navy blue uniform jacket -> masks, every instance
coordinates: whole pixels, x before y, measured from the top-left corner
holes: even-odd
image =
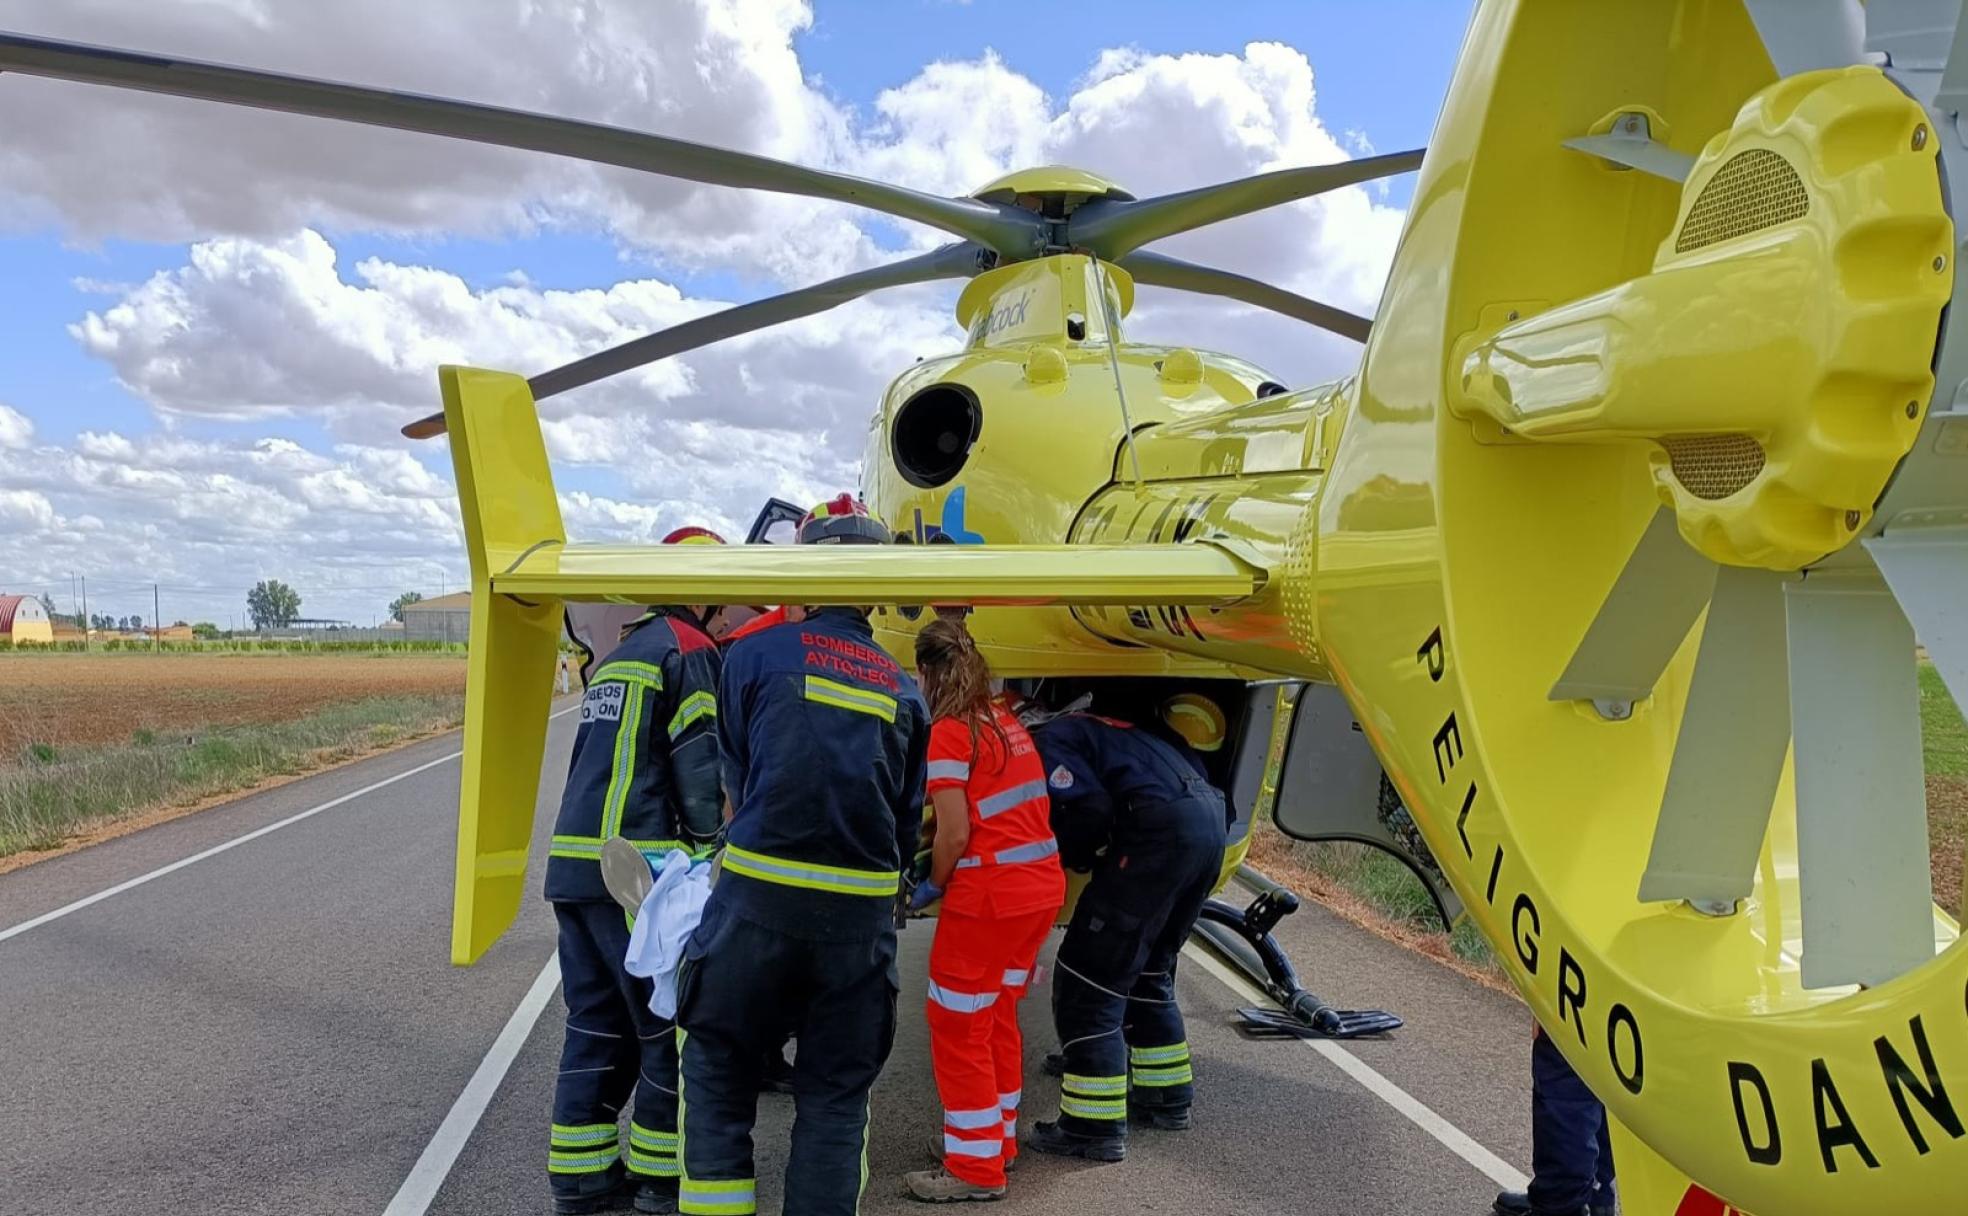
[[[712,641],[687,617],[659,609],[638,622],[595,672],[584,695],[573,755],[549,856],[545,896],[554,901],[609,901],[599,870],[600,845],[611,836],[623,835],[654,860],[673,848],[703,851],[717,842],[722,824],[716,732],[719,655]]]
[[[745,637],[728,647],[721,682],[718,725],[724,789],[734,808],[715,900],[732,912],[778,931],[815,940],[852,940],[891,931],[899,871],[914,852],[925,795],[928,714],[915,682],[875,643],[868,619],[852,608],[828,608]]]

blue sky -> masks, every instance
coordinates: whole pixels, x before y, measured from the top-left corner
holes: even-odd
[[[1249,41],[1278,41],[1303,51],[1313,64],[1319,118],[1336,137],[1360,131],[1382,152],[1425,144],[1454,62],[1469,7],[1465,0],[1381,0],[1375,4],[1265,0],[1202,7],[1165,0],[1035,7],[1006,0],[911,0],[853,4],[818,1],[813,27],[792,39],[805,78],[866,123],[882,90],[905,84],[937,60],[973,60],[990,50],[1058,102],[1070,96],[1102,50],[1123,45],[1152,54],[1239,54]],[[86,353],[67,330],[87,312],[113,307],[122,291],[185,264],[189,243],[79,238],[58,222],[0,230],[0,400],[31,419],[37,443],[71,445],[85,432],[115,431],[134,440],[165,428],[146,402],[119,384],[109,364]],[[622,279],[655,276],[677,285],[690,297],[743,300],[772,290],[770,281],[729,271],[688,271],[641,254],[629,255],[609,233],[553,231],[512,239],[476,239],[436,231],[400,238],[323,225],[345,280],[363,258],[442,268],[477,290],[497,286],[518,269],[540,288],[606,288]],[[239,422],[184,415],[171,420],[172,433],[192,439],[232,442],[276,436],[326,454],[339,441],[324,417],[302,410]],[[633,479],[621,469],[600,465],[562,471],[561,488],[633,499]],[[249,578],[218,569],[188,581],[207,616]],[[453,587],[464,577],[463,562],[452,550],[425,564],[419,589],[435,594],[440,576]],[[354,581],[360,564],[351,558],[338,603],[353,617],[370,585]],[[433,472],[448,479],[442,448],[424,447],[414,453]],[[153,571],[99,570],[98,579],[136,584]],[[384,583],[403,579],[400,556],[377,565]],[[1384,199],[1404,207],[1411,179],[1396,179]],[[0,586],[22,582],[0,550]],[[895,234],[878,224],[867,230],[878,243],[892,243]],[[148,609],[146,597],[108,611]],[[52,580],[46,566],[26,576]]]

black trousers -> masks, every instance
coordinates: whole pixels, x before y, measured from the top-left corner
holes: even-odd
[[[715,894],[685,953],[679,981],[683,1177],[679,1195],[680,1212],[719,1216],[743,1216],[757,1209],[752,1137],[763,1064],[793,1034],[799,1039],[793,1071],[795,1113],[784,1193],[785,1216],[853,1216],[864,1186],[869,1093],[893,1046],[898,986],[895,932],[852,941],[812,941],[742,918],[719,906]]]
[[[1532,1109],[1533,1177],[1528,1191],[1534,1212],[1575,1213],[1589,1203],[1611,1207],[1615,1181],[1607,1117],[1602,1105],[1540,1027],[1532,1047]]]
[[[647,1178],[674,1179],[679,1173],[676,1144],[677,1062],[673,1025],[650,1012],[651,983],[624,971],[624,960],[630,935],[627,918],[617,903],[555,903],[559,930],[559,956],[567,1018],[559,1075],[556,1080],[549,1159],[550,1182],[556,1194],[583,1195],[615,1186],[623,1160],[631,1172]],[[634,1097],[627,1150],[618,1144],[620,1111]]]
[[[1202,831],[1104,858],[1079,900],[1058,954],[1053,990],[1054,1021],[1065,1058],[1060,1126],[1095,1137],[1125,1135],[1128,1104],[1184,1111],[1194,1096],[1186,1032],[1174,995],[1175,963],[1219,874],[1222,863],[1221,832]]]

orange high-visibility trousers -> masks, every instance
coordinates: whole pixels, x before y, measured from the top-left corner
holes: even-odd
[[[980,918],[942,913],[930,953],[927,1016],[934,1074],[944,1111],[944,1163],[948,1172],[973,1185],[1004,1186],[1006,1165],[1016,1156],[1016,1123],[1023,1076],[1022,1039],[1016,1013],[1057,910],[1049,910],[1005,918]]]

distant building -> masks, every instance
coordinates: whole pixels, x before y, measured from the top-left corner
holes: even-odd
[[[0,640],[5,640],[15,645],[28,644],[51,644],[54,639],[53,625],[45,608],[36,597],[0,595]]]
[[[191,642],[196,640],[192,627],[187,624],[175,624],[150,631],[150,636],[161,642]]]
[[[403,609],[403,638],[412,641],[434,641],[463,643],[469,640],[471,597],[470,592],[460,592],[408,604]]]

